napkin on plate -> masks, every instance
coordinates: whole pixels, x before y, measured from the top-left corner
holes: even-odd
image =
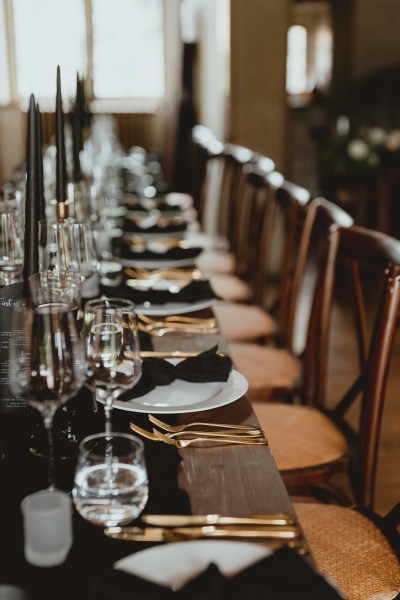
[[[143,360],[141,379],[133,389],[126,392],[119,397],[119,400],[128,401],[134,398],[143,396],[158,386],[167,385],[171,384],[174,380],[179,379],[194,383],[215,382],[225,382],[229,377],[232,367],[232,362],[230,357],[216,354],[217,346],[214,347],[199,354],[181,361],[175,365],[168,361],[160,358],[147,358]]]
[[[89,600],[167,600],[171,599],[186,600],[264,600],[338,600],[342,598],[326,579],[309,565],[306,560],[287,547],[283,547],[270,556],[255,563],[231,578],[226,578],[213,563],[207,569],[180,589],[176,591],[115,569],[107,572],[101,579],[93,584]]]
[[[123,282],[118,287],[101,285],[101,293],[115,297],[120,297],[130,299],[136,304],[143,304],[146,302],[157,305],[173,302],[182,303],[189,303],[218,298],[212,289],[208,280],[201,280],[199,281],[193,281],[189,284],[185,286],[179,291],[175,293],[165,290],[150,289],[145,291],[128,286]]]
[[[124,223],[122,227],[124,231],[128,232],[137,233],[170,233],[186,231],[188,223],[184,221],[180,223],[173,223],[169,225],[162,226],[158,225],[154,225],[147,227],[139,224],[128,218],[124,218]]]

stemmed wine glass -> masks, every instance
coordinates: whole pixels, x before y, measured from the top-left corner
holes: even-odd
[[[12,210],[0,211],[0,269],[2,285],[7,285],[17,280],[23,269],[23,254],[20,235],[17,227],[16,218],[16,213]]]
[[[80,272],[80,267],[76,244],[71,224],[68,220],[61,221],[41,220],[38,225],[39,231],[39,271],[48,270],[58,270],[65,271]]]
[[[106,420],[105,427],[105,432],[111,434],[112,430],[111,413],[114,401],[121,393],[133,387],[141,377],[141,363],[138,330],[135,311],[133,303],[128,300],[111,298],[93,300],[86,303],[84,317],[83,334],[85,355],[84,366],[85,375],[89,386],[95,389],[97,399],[104,402],[104,407]]]
[[[91,223],[87,221],[85,222],[72,222],[71,226],[78,258],[79,270],[84,280],[82,291],[83,298],[98,296],[99,288],[98,277],[97,273],[98,267],[98,262],[93,229]]]
[[[10,347],[10,381],[13,392],[21,397],[31,406],[39,411],[42,416],[48,439],[48,489],[54,489],[53,470],[53,417],[58,408],[77,393],[83,384],[82,351],[74,317],[68,304],[54,302],[33,307],[28,300],[18,300],[13,307],[12,318],[12,335]]]

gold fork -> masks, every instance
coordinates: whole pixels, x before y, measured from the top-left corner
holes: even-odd
[[[254,424],[227,424],[215,423],[199,422],[195,422],[179,425],[172,425],[165,423],[161,421],[155,417],[149,414],[148,417],[150,421],[154,424],[167,431],[172,433],[177,432],[181,432],[191,427],[196,426],[206,426],[219,428],[223,428],[240,431],[246,432],[247,431],[261,431],[259,426]]]
[[[153,433],[147,431],[132,423],[130,423],[130,428],[137,433],[150,440],[155,441],[161,441],[179,448],[185,448],[196,442],[209,441],[224,444],[235,444],[248,445],[252,444],[257,445],[267,445],[267,441],[264,437],[243,439],[243,437],[235,436],[227,434],[227,437],[213,437],[206,433],[202,433],[199,437],[188,439],[175,439],[168,437],[155,429],[153,429]]]
[[[147,324],[151,325],[163,323],[167,322],[169,324],[174,323],[178,324],[180,323],[193,325],[197,325],[200,327],[216,327],[216,322],[215,318],[186,317],[177,315],[173,316],[166,316],[162,321],[153,319],[144,314],[140,313],[137,316],[139,320]]]
[[[156,439],[175,446],[180,449],[185,448],[194,443],[199,442],[213,442],[219,444],[257,445],[267,445],[268,443],[265,437],[243,439],[243,437],[236,437],[232,435],[228,435],[225,437],[220,436],[218,437],[212,437],[207,433],[201,434],[201,436],[188,439],[173,439],[154,429],[153,430]]]
[[[162,336],[167,333],[174,332],[205,334],[218,334],[220,330],[216,327],[202,326],[194,324],[190,324],[169,322],[156,322],[152,324],[148,324],[138,321],[138,326],[140,330],[155,336]]]

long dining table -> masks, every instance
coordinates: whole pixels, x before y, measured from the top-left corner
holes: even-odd
[[[148,542],[135,542],[113,539],[105,536],[102,528],[88,523],[75,510],[73,516],[73,546],[65,562],[60,566],[43,568],[31,566],[24,558],[22,517],[19,503],[27,494],[46,487],[47,467],[46,459],[31,452],[32,436],[33,409],[2,417],[4,455],[0,465],[1,539],[0,582],[17,585],[28,591],[34,598],[84,598],[101,573],[111,568],[115,561],[149,546]],[[294,510],[268,445],[214,445],[194,446],[179,450],[163,443],[144,440],[150,492],[144,513],[205,514],[212,513],[241,516],[277,513],[285,513],[296,517]],[[170,423],[182,423],[196,421],[239,424],[244,423],[258,424],[247,395],[243,395],[235,401],[215,408],[197,412],[155,415]],[[154,351],[184,351],[199,352],[217,345],[219,351],[229,352],[229,347],[221,334],[174,333],[151,338]],[[104,415],[101,404],[94,413],[91,393],[83,387],[77,397],[69,402],[78,439],[89,433],[104,430]],[[134,433],[130,429],[130,421],[151,432],[152,427],[145,409],[138,412],[114,408],[112,417],[114,430]],[[69,492],[72,490],[76,455],[55,461],[56,486]],[[203,316],[212,316],[211,308],[196,314]]]

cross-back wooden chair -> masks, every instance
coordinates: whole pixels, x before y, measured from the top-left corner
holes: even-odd
[[[301,390],[302,405],[287,405],[280,403],[253,402],[254,409],[269,439],[271,448],[286,485],[292,489],[327,490],[344,502],[346,497],[332,485],[332,477],[341,470],[348,473],[354,498],[360,506],[371,507],[373,500],[378,444],[387,376],[400,304],[400,241],[378,232],[355,226],[331,231],[331,243],[316,286],[303,362],[304,367]],[[349,328],[344,342],[358,354],[358,360],[352,366],[347,388],[334,399],[327,397],[335,378],[334,365],[329,364],[330,339],[333,334],[335,289],[340,292],[340,308],[347,295],[354,314],[354,329]],[[371,300],[366,304],[365,293],[381,289],[380,301],[373,308]],[[359,419],[355,424],[348,420],[349,408],[359,402]],[[374,279],[367,279],[366,269],[373,270]],[[351,345],[353,332],[356,345]]]
[[[222,172],[221,183],[218,202],[219,204],[219,216],[218,233],[226,237],[230,254],[216,256],[214,252],[210,253],[206,251],[201,254],[197,262],[199,268],[207,274],[216,273],[238,275],[237,268],[237,254],[232,246],[233,232],[236,226],[237,213],[244,185],[244,179],[243,166],[256,160],[256,155],[249,149],[242,146],[230,144],[225,144],[223,151],[219,159],[222,163]],[[236,299],[243,300],[247,295],[247,289],[244,295],[242,290]]]
[[[249,288],[247,305],[230,302],[218,303],[214,308],[224,335],[228,340],[253,341],[264,341],[277,333],[278,327],[276,319],[276,303],[264,291],[277,286],[277,282],[285,272],[287,260],[293,243],[293,228],[292,223],[296,222],[295,213],[308,202],[310,195],[304,188],[285,182],[281,174],[267,171],[269,160],[265,157],[260,157],[256,164],[248,164],[243,167],[244,183],[235,234],[236,238],[236,252],[240,260],[238,270],[246,280]]]
[[[278,344],[263,345],[242,341],[231,341],[229,345],[234,362],[239,370],[245,375],[249,382],[249,394],[251,398],[276,399],[277,395],[291,401],[298,395],[302,379],[302,370],[305,332],[310,313],[312,291],[318,271],[322,264],[322,253],[328,251],[330,242],[329,233],[332,228],[352,226],[353,220],[349,215],[337,206],[322,198],[317,198],[303,205],[294,202],[289,212],[290,217],[287,222],[287,242],[283,257],[282,288],[280,294],[278,310]],[[286,197],[287,201],[293,202],[293,198]]]

